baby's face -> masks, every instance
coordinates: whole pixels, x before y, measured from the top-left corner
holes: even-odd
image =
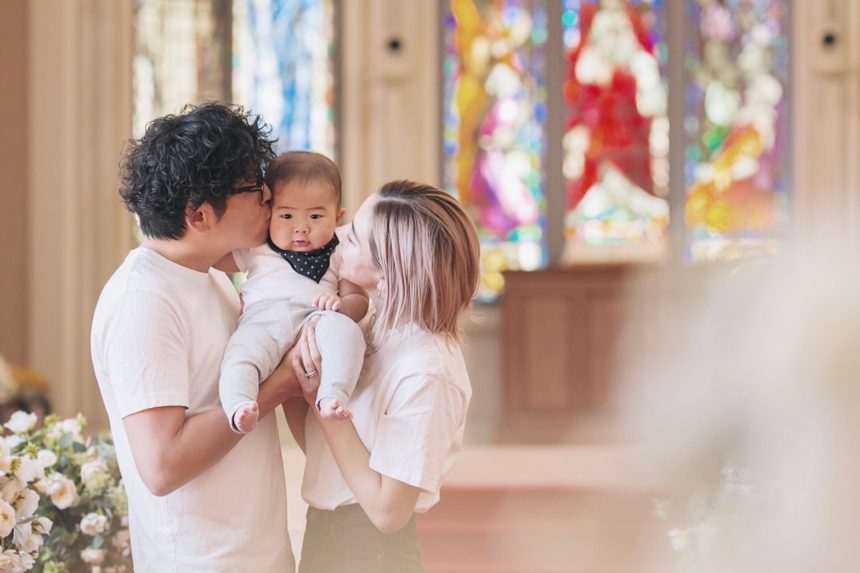
[[[302,181],[278,182],[273,190],[272,211],[269,230],[271,239],[275,245],[284,250],[301,252],[312,251],[323,247],[330,242],[343,215],[343,209],[338,209],[335,191],[326,181]]]

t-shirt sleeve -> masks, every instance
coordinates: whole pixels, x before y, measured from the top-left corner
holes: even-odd
[[[438,492],[446,459],[465,416],[467,404],[466,398],[458,388],[443,377],[436,375],[415,375],[403,379],[398,385],[389,404],[380,421],[370,458],[370,467],[379,473],[430,492]]]
[[[126,292],[116,303],[115,309],[107,323],[102,341],[107,377],[116,397],[119,413],[123,417],[151,408],[167,406],[189,407],[189,379],[187,353],[187,345],[177,312],[167,301],[157,294],[142,292]]]

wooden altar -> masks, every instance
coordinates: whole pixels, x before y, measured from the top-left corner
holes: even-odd
[[[506,272],[506,288],[501,304],[501,362],[503,393],[499,441],[506,443],[548,443],[613,441],[606,422],[619,365],[624,357],[618,354],[622,335],[635,348],[637,340],[645,340],[669,313],[671,306],[679,303],[691,289],[685,287],[704,277],[707,272],[700,268],[688,268],[672,271],[663,266],[596,265],[532,272]]]

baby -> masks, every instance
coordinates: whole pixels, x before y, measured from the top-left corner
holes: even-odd
[[[369,298],[363,290],[338,276],[339,259],[334,252],[338,242],[334,231],[345,213],[341,206],[341,177],[335,164],[323,155],[310,152],[287,152],[275,158],[267,169],[265,183],[272,193],[272,210],[267,244],[234,252],[216,266],[222,270],[248,272],[247,279],[241,288],[244,307],[237,329],[230,338],[222,362],[219,390],[223,408],[235,432],[246,433],[254,429],[260,416],[257,400],[259,383],[268,377],[294,342],[304,323],[313,315],[321,315],[316,328],[317,343],[326,367],[318,391],[317,406],[325,419],[348,419],[351,415],[346,404],[361,371],[365,348],[364,336],[357,323],[367,312]]]

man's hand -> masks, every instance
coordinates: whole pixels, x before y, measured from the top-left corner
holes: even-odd
[[[303,396],[303,389],[300,378],[294,373],[292,362],[292,355],[295,351],[295,347],[284,356],[279,364],[266,381],[261,385],[258,400],[262,410],[274,409],[278,405],[290,399]],[[264,407],[269,405],[271,408]]]

